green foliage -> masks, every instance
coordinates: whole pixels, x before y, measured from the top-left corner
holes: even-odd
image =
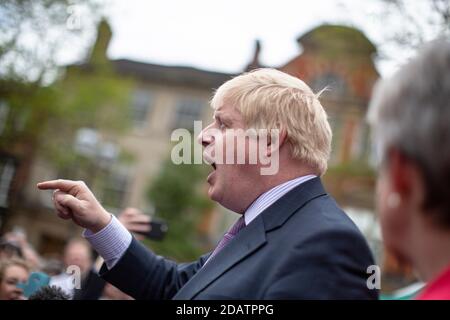
[[[69,165],[74,160],[71,154],[65,150],[61,150],[62,145],[73,144],[75,131],[82,126],[96,129],[106,135],[111,137],[124,131],[129,127],[129,98],[131,94],[132,81],[119,79],[111,73],[82,72],[82,70],[74,70],[67,73],[66,79],[60,83],[56,84],[56,90],[59,94],[57,114],[49,120],[44,139],[50,142],[43,145],[45,154],[49,155],[61,165]]]
[[[64,39],[68,37],[72,40],[92,28],[98,14],[95,8],[97,0],[68,1],[64,0],[6,0],[0,4],[0,15],[8,17],[0,22],[0,103],[7,106],[7,122],[0,135],[0,149],[16,154],[16,156],[31,157],[30,151],[35,151],[59,172],[68,173],[71,167],[76,167],[80,171],[94,172],[95,160],[88,159],[75,153],[73,148],[75,135],[79,128],[86,127],[99,130],[107,141],[114,142],[114,137],[128,128],[130,91],[134,82],[116,76],[105,52],[96,54],[81,64],[63,69],[57,66],[56,53],[68,45]],[[69,12],[69,5],[93,9],[88,16],[83,16],[82,30],[69,30],[66,24]],[[99,33],[98,43],[104,43],[97,49],[106,51],[108,38]],[[47,37],[48,29],[57,31],[58,37]],[[24,46],[22,36],[33,39]],[[48,74],[60,75],[49,82]],[[103,29],[108,28],[106,22],[102,22]]]
[[[174,165],[170,159],[165,162],[161,171],[149,189],[148,196],[155,208],[156,216],[162,218],[168,222],[169,226],[169,231],[166,238],[161,242],[151,242],[150,245],[156,252],[179,261],[191,261],[198,258],[199,255],[203,253],[198,238],[197,226],[201,217],[202,213],[212,208],[213,204],[204,194],[201,189],[206,179],[206,168],[202,165],[189,164]]]
[[[81,70],[75,70],[69,73],[67,78],[50,86],[42,86],[21,82],[1,80],[0,100],[9,106],[8,120],[0,138],[0,148],[4,150],[11,150],[19,144],[34,146],[39,150],[39,154],[59,169],[79,163],[83,160],[73,152],[74,135],[79,127],[88,127],[97,129],[106,135],[113,136],[127,129],[129,125],[129,100],[132,82],[127,80],[119,79],[111,73],[82,72]]]
[[[0,77],[15,81],[19,80],[41,84],[49,83],[49,79],[54,79],[58,69],[57,57],[69,47],[77,55],[82,53],[86,46],[86,41],[94,29],[100,15],[101,5],[102,0],[1,0],[0,8]],[[70,27],[70,21],[80,20],[79,27],[75,28]],[[75,14],[75,10],[80,13]]]
[[[7,115],[7,121],[5,121],[0,140],[0,148],[6,150],[13,149],[14,146],[20,144],[32,144],[38,139],[39,133],[48,118],[57,115],[57,105],[56,103],[58,94],[53,87],[41,87],[37,85],[18,81],[0,80],[0,103],[4,104],[8,108]]]

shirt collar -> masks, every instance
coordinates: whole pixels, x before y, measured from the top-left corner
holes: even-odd
[[[262,194],[251,204],[245,212],[244,215],[246,226],[257,217],[262,212],[288,192],[299,185],[303,183],[316,177],[316,175],[306,175],[285,182],[281,184],[276,186]]]

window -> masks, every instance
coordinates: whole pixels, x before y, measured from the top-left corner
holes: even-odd
[[[173,128],[175,129],[180,128],[184,128],[189,130],[193,130],[194,122],[201,120],[201,115],[203,107],[204,109],[205,103],[203,100],[192,98],[184,98],[179,101],[176,107],[176,116]]]
[[[8,208],[8,198],[11,185],[14,175],[16,167],[13,158],[7,157],[3,158],[0,158],[0,207],[4,208]]]
[[[76,152],[81,155],[89,157],[95,157],[95,156],[99,142],[99,135],[96,129],[86,128],[81,128],[77,130],[75,140],[74,147]]]
[[[127,190],[129,182],[129,168],[125,166],[119,166],[121,165],[113,167],[109,175],[105,180],[103,184],[102,191],[102,203],[109,208],[114,209],[118,209],[123,208],[125,199],[127,194]]]
[[[147,90],[139,89],[134,91],[132,99],[131,111],[131,115],[133,124],[136,128],[141,128],[145,127],[152,100],[152,94]]]
[[[358,160],[366,162],[368,160],[370,151],[370,131],[368,126],[363,120],[359,120],[361,121],[357,124],[356,130],[354,134],[354,139],[352,147],[352,158]]]

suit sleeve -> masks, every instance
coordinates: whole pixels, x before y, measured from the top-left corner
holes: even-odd
[[[207,255],[203,256],[196,262],[182,264],[178,264],[172,261],[156,255],[133,238],[129,247],[123,256],[110,271],[104,263],[99,274],[106,280],[124,292],[136,299],[156,300],[171,299],[182,286],[199,270],[206,260]]]
[[[292,251],[281,264],[274,282],[270,284],[265,293],[264,299],[378,299],[378,291],[368,288],[366,282],[369,276],[366,272],[367,267],[374,264],[373,259],[364,238],[358,232],[340,231],[331,231],[315,235],[306,241],[293,247]]]

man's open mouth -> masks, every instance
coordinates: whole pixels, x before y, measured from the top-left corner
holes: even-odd
[[[215,163],[215,159],[211,156],[209,156],[209,154],[205,152],[203,154],[203,158],[206,163],[207,164],[211,165],[215,171],[217,168]]]

